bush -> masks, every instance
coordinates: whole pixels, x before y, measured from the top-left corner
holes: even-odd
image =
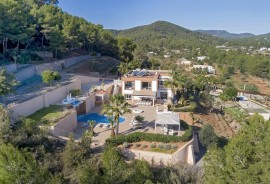
[[[189,141],[192,137],[192,127],[187,125],[185,126],[188,126],[185,133],[181,136],[176,136],[157,134],[151,133],[137,132],[126,135],[120,135],[110,138],[106,140],[106,146],[111,146],[115,147],[124,143],[124,142],[128,142],[130,143],[143,141],[154,142],[170,143],[171,142],[184,142]]]
[[[82,95],[82,91],[79,89],[74,89],[70,90],[71,95],[73,96],[77,96]]]
[[[156,148],[156,145],[155,144],[151,144],[150,147],[152,148]]]
[[[142,146],[138,143],[134,145],[136,146],[134,147],[138,147]]]
[[[126,142],[124,142],[123,145],[124,148],[128,148],[129,146],[130,145]]]
[[[42,75],[42,78],[43,82],[48,83],[53,80],[60,80],[61,78],[60,74],[59,73],[59,72],[48,70],[44,71],[43,71],[41,75]]]
[[[158,146],[159,149],[164,149],[164,145],[160,144]]]
[[[194,112],[196,110],[197,106],[198,105],[194,102],[190,102],[190,105],[182,107],[177,106],[173,106],[169,109],[172,111],[177,112]]]
[[[176,145],[172,145],[172,149],[175,150],[177,149],[177,146]]]
[[[147,148],[148,146],[147,145],[143,145],[143,148]]]
[[[164,149],[169,150],[171,149],[171,145],[169,144],[168,144],[164,146]]]
[[[203,127],[200,131],[199,134],[199,139],[203,146],[207,147],[207,148],[213,145],[216,145],[217,144],[219,140],[217,135],[216,135],[212,126],[208,124],[204,126]]]

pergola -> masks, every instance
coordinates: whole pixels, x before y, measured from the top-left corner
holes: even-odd
[[[148,90],[143,90],[145,91],[133,91],[132,96],[132,104],[134,101],[134,97],[145,98],[147,98],[152,99],[152,103],[154,107],[156,96],[156,92]]]
[[[179,129],[180,132],[180,121],[179,114],[171,111],[167,111],[169,112],[157,112],[157,114],[155,122],[155,131],[156,133],[156,128],[157,124],[162,125],[178,125]]]

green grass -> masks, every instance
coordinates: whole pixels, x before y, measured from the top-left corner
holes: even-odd
[[[40,110],[26,118],[27,120],[31,120],[36,122],[37,124],[44,125],[53,125],[63,118],[68,114],[68,111],[63,108],[62,106],[52,105],[51,106],[44,108]]]

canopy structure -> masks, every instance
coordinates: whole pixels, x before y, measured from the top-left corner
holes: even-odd
[[[162,125],[178,125],[179,127],[179,132],[180,130],[180,121],[179,114],[174,112],[169,111],[167,112],[157,112],[157,116],[155,122],[155,132],[156,130],[156,126],[157,124]]]

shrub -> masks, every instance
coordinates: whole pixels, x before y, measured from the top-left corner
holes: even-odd
[[[171,145],[169,144],[168,144],[164,146],[164,149],[169,150],[171,149]]]
[[[151,144],[150,146],[151,148],[155,148],[157,146],[155,144]]]
[[[124,142],[123,145],[124,148],[128,148],[129,146],[130,145],[126,142]]]
[[[134,147],[138,147],[142,146],[138,143],[134,145],[136,146]]]
[[[147,148],[147,145],[143,145],[143,148]]]
[[[215,145],[217,144],[219,139],[218,140],[218,136],[215,133],[213,127],[210,125],[208,124],[204,126],[203,127],[200,131],[199,134],[199,139],[203,146],[208,147],[212,146],[210,145]]]
[[[59,73],[59,72],[48,70],[44,71],[43,71],[41,75],[42,75],[42,79],[44,83],[48,83],[52,81],[53,80],[60,80],[61,78],[60,74]]]
[[[82,91],[79,89],[74,89],[70,90],[71,95],[73,96],[77,96],[82,95]]]
[[[197,106],[196,102],[190,102],[190,105],[182,107],[180,106],[173,106],[169,109],[172,111],[177,112],[194,112],[196,110]]]
[[[184,142],[189,141],[192,137],[192,127],[186,124],[186,132],[181,136],[176,136],[157,134],[152,133],[136,132],[126,135],[120,135],[110,138],[106,140],[106,146],[117,146],[123,144],[124,142],[128,142],[131,143],[143,141],[154,142],[160,142],[164,143],[177,142]]]
[[[172,145],[171,149],[172,148],[174,150],[176,150],[178,147],[176,145]]]
[[[164,149],[164,145],[160,144],[158,146],[159,149]]]

